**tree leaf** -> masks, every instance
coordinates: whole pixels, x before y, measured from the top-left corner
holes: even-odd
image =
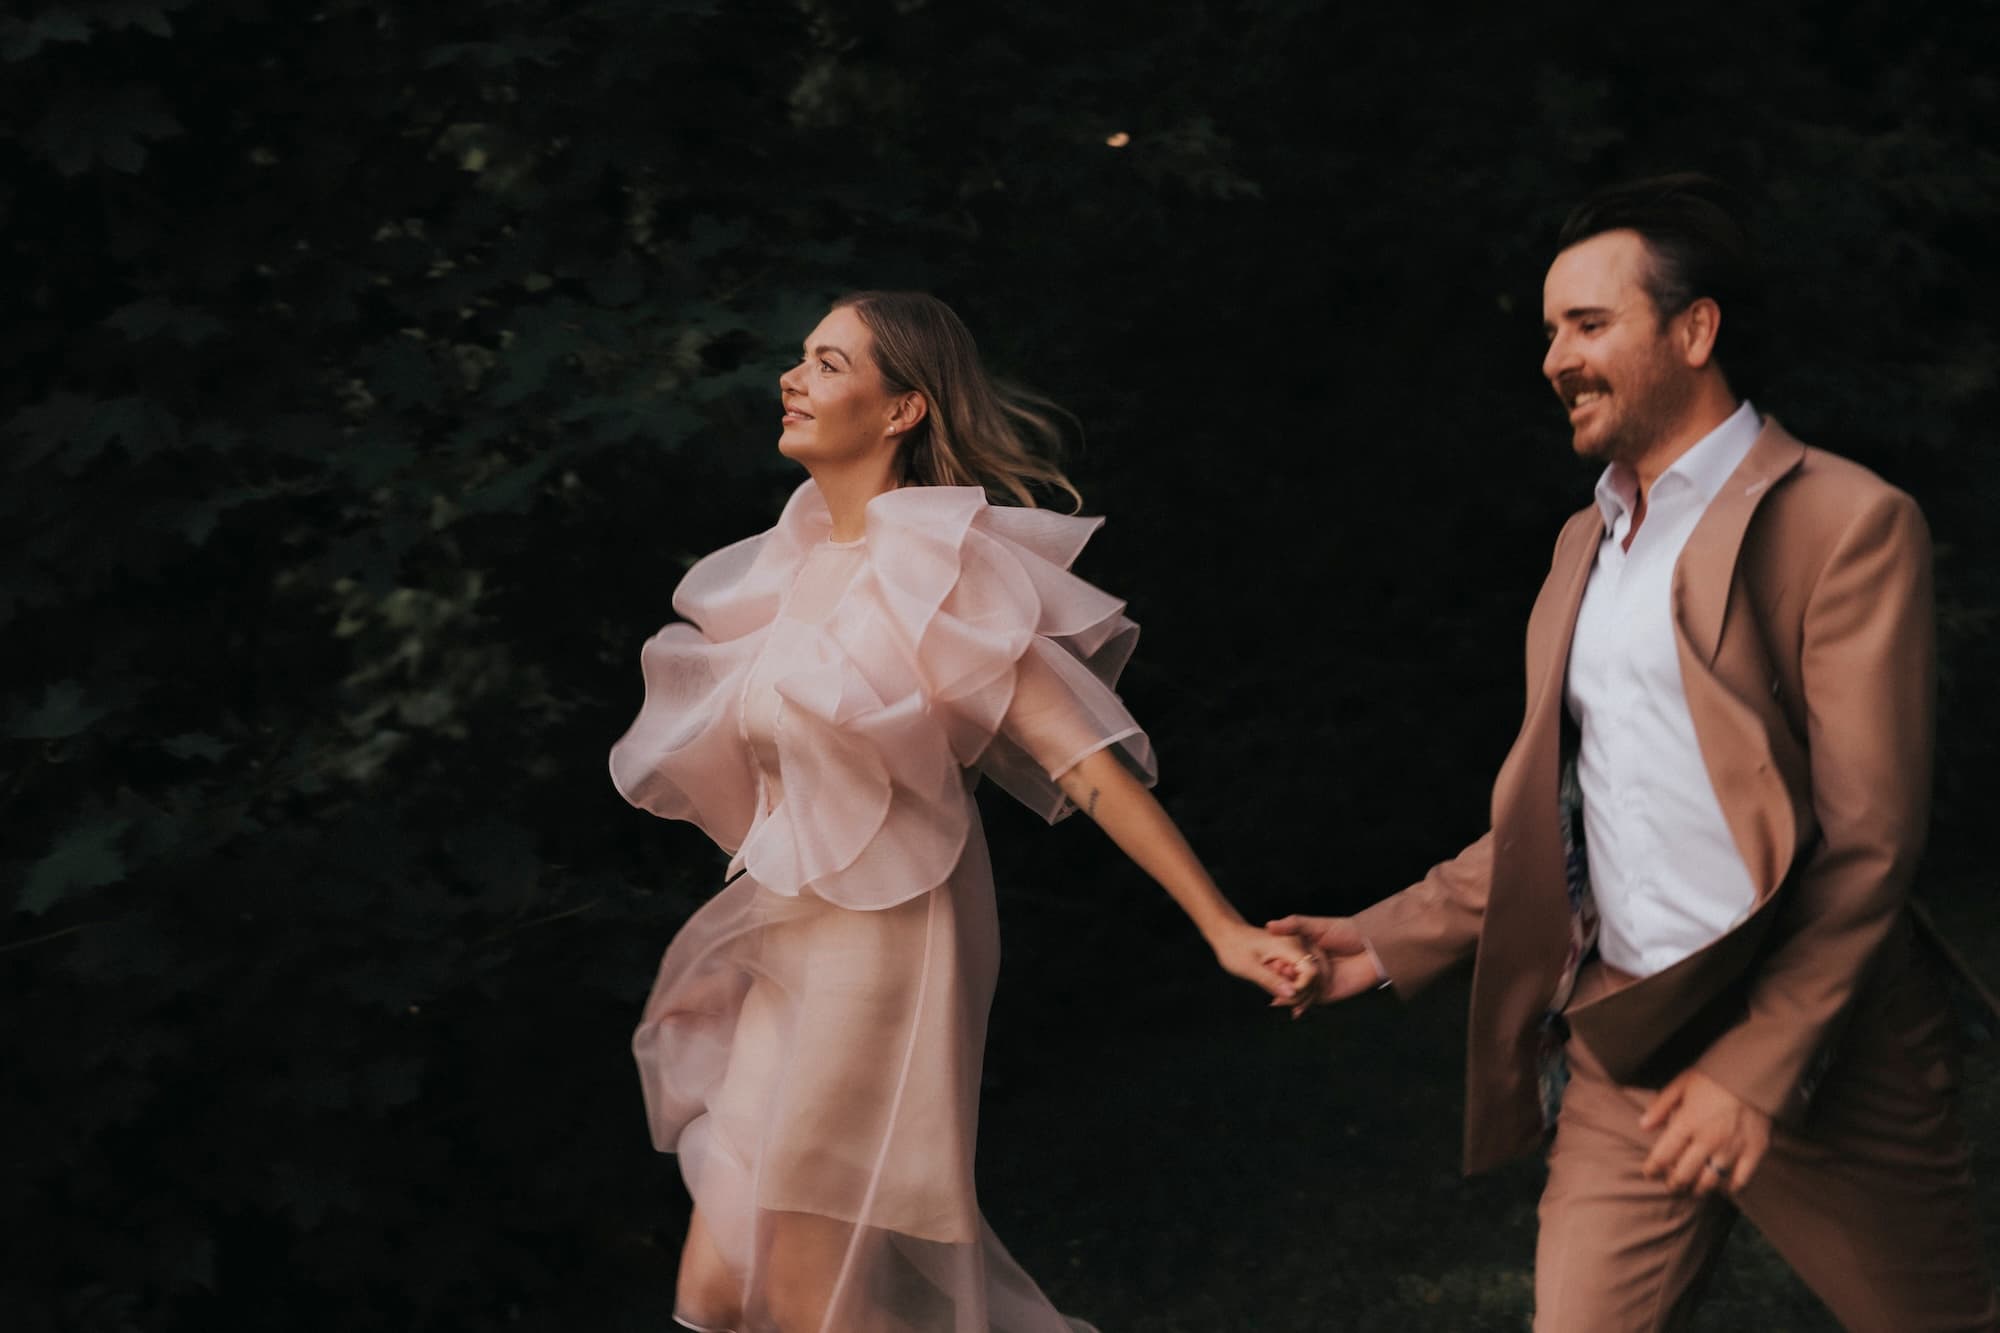
[[[182,125],[165,106],[156,90],[144,87],[130,87],[116,90],[76,89],[57,99],[38,122],[22,138],[64,177],[80,175],[98,161],[120,172],[135,173],[145,164],[147,143],[182,133]]]
[[[173,27],[162,5],[144,0],[101,0],[95,16],[103,28],[114,31],[135,28],[154,36],[167,37],[173,35]]]
[[[70,9],[58,8],[46,11],[30,21],[9,18],[0,23],[0,59],[10,63],[18,63],[38,54],[45,44],[89,42],[93,31],[83,16]]]
[[[212,762],[219,761],[229,753],[232,747],[209,734],[201,732],[188,732],[166,739],[160,744],[166,752],[177,759],[200,759]]]
[[[77,680],[67,679],[47,685],[41,703],[9,723],[9,735],[19,739],[48,740],[62,739],[79,734],[114,708],[110,705],[94,705],[87,702],[82,685]]]
[[[552,456],[542,455],[510,470],[465,495],[459,504],[463,512],[471,514],[524,513],[532,506],[541,484],[555,460]]]
[[[122,880],[126,874],[126,864],[116,845],[130,825],[126,819],[100,814],[72,826],[60,836],[52,849],[31,867],[16,904],[18,909],[39,916],[76,889],[94,888]]]
[[[106,325],[123,333],[132,341],[141,341],[165,335],[185,346],[195,346],[220,334],[225,326],[218,320],[202,311],[155,298],[147,298],[121,307],[105,319]]]
[[[10,449],[10,467],[16,471],[28,469],[58,451],[64,444],[80,435],[87,427],[97,405],[92,399],[68,392],[58,392],[44,400],[21,409],[6,424],[6,435],[22,440],[22,446]]]
[[[178,423],[159,403],[149,398],[131,396],[106,401],[98,405],[88,428],[75,443],[78,447],[71,460],[74,466],[94,457],[115,442],[130,456],[137,459],[175,448],[179,439]]]
[[[97,400],[59,393],[44,402],[22,410],[8,423],[8,431],[28,437],[26,448],[17,451],[12,466],[22,469],[54,456],[57,470],[68,476],[76,476],[112,443],[122,444],[131,457],[141,458],[179,445],[179,422],[154,399],[136,396]]]
[[[621,251],[610,263],[592,274],[587,285],[592,298],[600,304],[614,308],[629,305],[640,297],[644,290],[644,276],[639,264],[630,251]]]
[[[367,356],[366,375],[368,386],[382,401],[401,407],[432,407],[439,403],[441,396],[438,371],[425,347],[413,338],[399,334],[380,342]]]
[[[492,395],[495,404],[511,406],[541,390],[556,364],[579,348],[581,340],[576,330],[569,326],[560,312],[547,308],[533,308],[522,317],[515,339],[500,361],[505,375]]]

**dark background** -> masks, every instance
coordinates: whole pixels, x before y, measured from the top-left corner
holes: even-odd
[[[576,0],[30,0],[0,19],[0,757],[1,1310],[13,1330],[662,1329],[685,1204],[671,1161],[648,1151],[625,1041],[660,950],[722,869],[700,835],[627,809],[604,778],[605,752],[638,704],[637,654],[689,558],[768,525],[797,476],[775,453],[775,375],[834,293],[857,286],[924,286],[961,310],[995,366],[1065,402],[1087,427],[1071,471],[1108,526],[1081,564],[1147,627],[1124,691],[1164,755],[1163,796],[1246,913],[1350,909],[1398,887],[1481,831],[1487,785],[1519,716],[1519,632],[1559,523],[1590,491],[1538,369],[1540,280],[1562,212],[1590,186],[1659,169],[1704,168],[1740,186],[1769,253],[1772,375],[1756,400],[1806,440],[1859,458],[1919,497],[1938,537],[1944,705],[1935,832],[1923,895],[1974,962],[1992,968],[2000,936],[1985,848],[1996,747],[1995,334],[2000,12],[1994,5],[1689,3],[1629,14],[1529,0],[1488,12],[1290,0],[1103,5]],[[989,799],[1008,949],[989,1056],[981,1177],[995,1227],[1064,1307],[1118,1330],[1523,1328],[1538,1168],[1457,1178],[1462,987],[1404,1009],[1372,998],[1293,1028],[1219,973],[1172,906],[1080,820],[1051,831]],[[1704,1328],[1828,1328],[1784,1268],[1746,1237],[1722,1273]],[[1976,1058],[1967,1100],[1997,1233],[1996,1076]]]

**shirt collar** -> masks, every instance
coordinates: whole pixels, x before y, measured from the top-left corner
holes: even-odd
[[[1682,454],[1655,483],[1656,487],[1670,478],[1679,478],[1699,495],[1703,508],[1714,499],[1730,476],[1749,454],[1763,425],[1752,403],[1746,398],[1731,415]],[[1636,500],[1636,484],[1630,469],[1613,463],[1600,475],[1594,494],[1607,531],[1612,530],[1618,518],[1631,510]]]

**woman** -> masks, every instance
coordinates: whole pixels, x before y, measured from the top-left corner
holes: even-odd
[[[774,528],[699,561],[673,596],[682,617],[644,645],[645,705],[610,757],[613,780],[627,800],[664,817],[694,820],[733,856],[731,881],[672,941],[634,1040],[656,1147],[679,1154],[695,1208],[680,1266],[676,1320],[694,1330],[992,1330],[1015,1333],[1072,1330],[984,1225],[972,1189],[975,1104],[998,946],[991,871],[970,786],[982,772],[1051,820],[1081,807],[1186,910],[1227,969],[1294,1005],[1311,999],[1300,945],[1244,923],[1151,795],[1152,749],[1111,689],[1138,632],[1119,602],[1066,572],[1098,522],[1033,508],[1030,483],[1075,490],[1028,442],[1054,433],[1047,419],[993,387],[958,316],[922,293],[862,293],[840,300],[807,338],[802,359],[781,377],[782,452],[809,471]],[[1024,507],[989,505],[989,490]]]

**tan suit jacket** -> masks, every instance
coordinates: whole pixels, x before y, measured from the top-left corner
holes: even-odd
[[[1782,1124],[1796,1125],[1857,1001],[1885,972],[1909,965],[1908,891],[1927,825],[1933,730],[1934,640],[1929,533],[1915,502],[1859,465],[1805,446],[1768,419],[1751,451],[1700,519],[1674,571],[1672,603],[1684,687],[1706,768],[1757,891],[1754,909],[1719,940],[1662,972],[1570,1006],[1566,1021],[1615,1078],[1652,1086],[1691,1064]],[[1538,1146],[1542,1133],[1537,1071],[1539,1029],[1566,959],[1569,929],[1557,795],[1563,688],[1573,626],[1604,528],[1594,504],[1568,520],[1527,626],[1525,722],[1494,783],[1490,832],[1420,881],[1357,915],[1397,990],[1408,995],[1475,953],[1467,1064],[1465,1170],[1479,1171]]]

